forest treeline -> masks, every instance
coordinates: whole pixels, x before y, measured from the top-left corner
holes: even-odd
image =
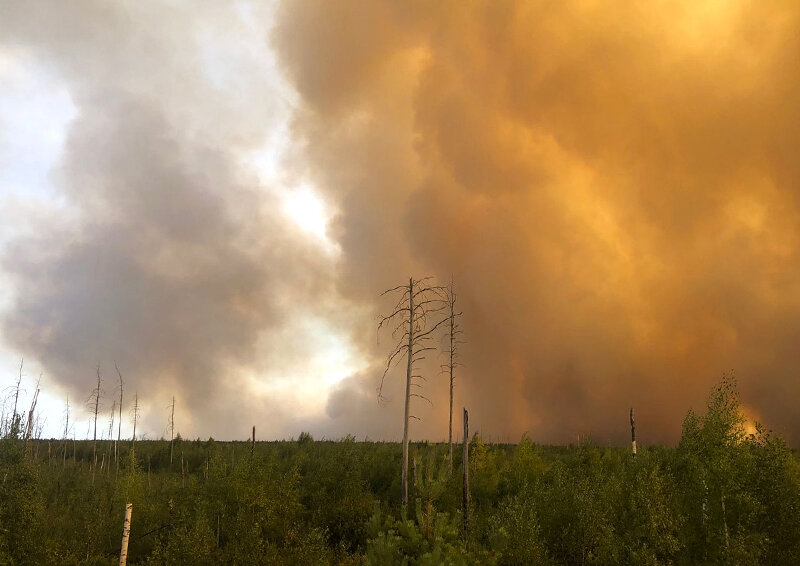
[[[118,565],[125,503],[133,503],[128,564],[194,566],[221,564],[317,565],[560,564],[571,565],[800,564],[800,460],[780,438],[760,428],[746,435],[734,381],[726,380],[712,392],[704,414],[688,413],[678,447],[641,447],[634,458],[628,449],[596,446],[589,442],[569,447],[539,446],[525,437],[516,445],[486,444],[477,433],[469,444],[470,493],[469,530],[463,531],[461,453],[455,450],[452,473],[448,464],[448,444],[412,443],[409,506],[401,506],[401,444],[357,441],[350,437],[337,441],[316,441],[305,432],[295,441],[249,443],[176,439],[170,464],[170,441],[138,441],[120,445],[119,466],[97,459],[92,442],[25,439],[22,415],[12,416],[0,446],[0,565]],[[106,440],[96,450],[112,453]]]

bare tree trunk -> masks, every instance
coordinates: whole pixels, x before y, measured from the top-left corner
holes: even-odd
[[[123,398],[123,378],[121,373],[115,361],[115,368],[118,374],[119,380],[119,387],[120,393],[119,402],[118,435],[117,440],[115,444],[115,457],[116,473],[118,473],[119,465],[118,461],[119,451],[119,447],[121,440],[121,430]]]
[[[255,424],[252,428],[252,435],[251,452],[251,456],[254,455],[255,445]]]
[[[39,381],[37,381],[37,386],[30,409],[28,414],[28,418],[25,432],[24,437],[26,441],[30,440],[32,433],[34,425],[34,413],[40,391],[39,386]]]
[[[116,399],[112,403],[110,418],[109,423],[108,435],[109,443],[107,449],[108,459],[107,457],[108,463],[105,468],[107,474],[110,470],[113,453],[115,450],[115,442],[113,436],[113,429],[116,412]]]
[[[455,315],[454,308],[455,298],[452,277],[448,296],[450,325],[449,330],[449,416],[448,437],[449,467],[452,474],[453,460],[452,429],[453,413],[454,368],[455,325]]]
[[[68,395],[66,400],[65,419],[65,426],[63,438],[64,447],[63,448],[63,463],[62,468],[65,468],[66,464],[66,454],[68,447],[68,441],[69,419],[69,406]]]
[[[448,333],[449,346],[448,351],[449,360],[446,366],[449,376],[449,410],[448,433],[448,449],[449,471],[452,475],[453,463],[453,416],[454,394],[455,368],[459,364],[458,360],[459,356],[458,349],[459,345],[464,343],[459,337],[463,332],[460,328],[459,319],[462,313],[455,310],[457,296],[455,292],[452,276],[450,285],[447,289],[446,294],[447,301],[449,326]]]
[[[172,400],[170,418],[169,425],[170,423],[170,431],[171,435],[170,446],[170,472],[173,461],[174,443],[174,417],[175,399],[173,395]]]
[[[409,314],[408,337],[407,370],[405,397],[404,420],[402,467],[402,505],[408,505],[408,438],[411,385],[413,350],[414,316],[413,290],[413,279],[409,278]]]
[[[635,427],[634,410],[632,407],[630,410],[630,416],[631,438],[631,452],[633,457],[636,457],[637,451],[635,431]]]
[[[97,421],[99,409],[100,389],[101,382],[100,367],[98,364],[97,371],[97,380],[96,387],[93,391],[94,401],[94,417],[93,440],[92,476],[92,486],[94,482],[95,472],[97,462],[96,446],[97,440]]]
[[[449,456],[448,456],[450,472],[452,473],[453,463],[452,421],[453,419],[453,383],[452,360],[452,353],[451,355],[451,361],[450,382],[449,391],[450,395],[449,400],[449,421],[448,436]]]
[[[119,566],[126,566],[127,560],[131,521],[132,511],[132,503],[127,503],[126,506],[121,547]]]
[[[463,414],[463,453],[462,462],[463,474],[462,497],[463,523],[464,536],[465,542],[468,540],[469,528],[469,507],[470,503],[469,480],[469,438],[468,411],[464,407]]]
[[[402,332],[388,358],[378,391],[379,402],[382,398],[382,392],[386,375],[395,364],[402,360],[401,356],[405,353],[407,362],[403,428],[402,467],[401,485],[403,506],[408,505],[409,429],[410,418],[420,418],[410,413],[410,402],[412,397],[418,397],[430,402],[432,401],[418,392],[412,392],[412,387],[422,387],[413,379],[426,380],[422,375],[414,374],[414,364],[425,359],[425,352],[436,349],[426,344],[432,339],[432,334],[448,320],[437,314],[438,321],[428,326],[429,315],[443,312],[446,308],[445,287],[430,286],[425,283],[428,278],[415,281],[411,277],[407,286],[403,285],[384,291],[383,295],[396,292],[401,292],[392,314],[381,317],[378,327],[378,335],[382,328],[394,326],[392,337]]]
[[[18,381],[17,382],[15,388],[14,404],[11,421],[13,427],[14,423],[18,423],[17,416],[17,408],[21,382],[23,374],[23,370],[24,358],[21,358]],[[18,432],[18,430],[14,432]]]
[[[133,416],[133,427],[132,442],[131,444],[132,448],[135,446],[136,430],[139,415],[138,398],[138,391],[135,395],[135,400]]]

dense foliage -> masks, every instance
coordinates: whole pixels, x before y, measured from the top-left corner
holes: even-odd
[[[171,465],[169,441],[138,441],[121,447],[118,467],[108,442],[98,445],[98,464],[92,469],[92,442],[24,441],[18,418],[8,425],[0,449],[0,565],[59,564],[117,564],[125,502],[133,502],[129,565],[296,564],[464,565],[471,564],[642,564],[800,564],[800,462],[780,439],[759,428],[754,435],[746,435],[733,382],[726,379],[712,394],[705,415],[688,413],[678,448],[644,447],[634,459],[627,449],[598,447],[588,443],[573,447],[538,447],[525,436],[518,445],[489,445],[475,435],[470,446],[471,504],[465,541],[461,509],[460,449],[451,474],[443,444],[418,443],[413,447],[412,501],[407,509],[399,508],[401,445],[392,443],[315,441],[306,433],[296,442],[257,443],[252,453],[250,443],[177,440]]]

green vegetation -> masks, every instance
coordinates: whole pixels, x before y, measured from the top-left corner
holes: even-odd
[[[467,541],[462,533],[460,451],[456,450],[453,474],[449,473],[446,444],[416,443],[412,448],[410,505],[400,508],[401,444],[354,441],[351,436],[340,441],[316,441],[305,432],[296,442],[257,443],[253,454],[249,443],[176,439],[173,466],[169,466],[170,441],[143,441],[123,446],[118,472],[113,464],[91,472],[92,442],[68,442],[66,459],[60,441],[24,441],[17,417],[0,445],[0,565],[69,564],[117,565],[125,502],[134,503],[128,564],[157,565],[269,564],[372,564],[387,565],[644,564],[800,564],[800,462],[780,439],[760,428],[752,435],[746,435],[734,383],[726,379],[711,395],[705,415],[688,413],[678,448],[644,447],[634,459],[627,449],[599,447],[588,443],[569,448],[538,446],[525,437],[516,445],[489,445],[476,435],[470,444],[471,504]]]

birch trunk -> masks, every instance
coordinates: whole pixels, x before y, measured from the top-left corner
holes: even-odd
[[[126,566],[127,560],[129,538],[132,512],[132,503],[127,503],[126,507],[121,548],[119,566]]]

